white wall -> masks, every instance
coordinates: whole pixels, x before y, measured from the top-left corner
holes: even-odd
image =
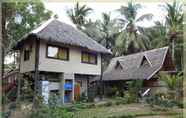
[[[25,44],[21,50],[19,51],[21,51],[20,54],[21,54],[20,57],[21,57],[20,62],[21,60],[20,65],[20,71],[21,73],[33,71],[35,67],[35,44],[32,40],[32,42],[29,42],[25,43]],[[25,49],[30,47],[32,44],[32,48],[30,54],[30,59],[26,61],[24,61],[24,51]]]
[[[69,60],[67,61],[55,59],[47,58],[46,56],[46,52],[47,46],[45,42],[41,42],[40,45],[40,49],[39,66],[39,70],[41,71],[58,72],[72,73],[85,74],[89,74],[100,75],[101,73],[101,57],[99,53],[98,56],[97,65],[82,63],[81,62],[81,52],[80,48],[74,47],[70,47],[69,52]]]

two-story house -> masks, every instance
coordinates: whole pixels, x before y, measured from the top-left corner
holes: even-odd
[[[24,36],[17,44],[14,49],[20,51],[20,73],[25,74],[30,74],[34,81],[34,78],[38,78],[40,91],[46,101],[47,101],[50,94],[55,93],[59,93],[63,98],[63,103],[73,101],[76,96],[83,94],[87,95],[87,91],[88,85],[90,80],[97,76],[101,75],[101,61],[103,56],[112,54],[106,48],[99,44],[95,41],[82,32],[73,27],[58,20],[54,19],[46,22],[40,26]]]

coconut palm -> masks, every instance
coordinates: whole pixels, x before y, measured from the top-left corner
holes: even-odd
[[[116,23],[114,19],[111,19],[111,15],[110,13],[106,14],[108,13],[102,13],[102,21],[97,21],[99,22],[98,26],[99,24],[99,28],[102,34],[102,38],[99,42],[103,45],[108,49],[111,49],[112,50],[115,45],[115,39],[119,32],[119,30],[118,32],[119,28],[116,24]]]
[[[116,23],[114,19],[111,19],[111,14],[109,13],[102,13],[102,16],[100,20],[95,20],[97,21],[93,22],[90,20],[89,21],[85,26],[85,30],[83,30],[86,34],[94,39],[99,43],[106,47],[108,49],[112,50],[114,48],[115,44],[115,39],[116,37],[119,33],[119,28]]]
[[[170,43],[171,41],[172,47],[171,45],[172,51],[172,56],[174,60],[175,55],[174,57],[175,47],[175,41],[177,41],[180,37],[181,36],[182,38],[183,34],[183,11],[182,7],[183,5],[175,1],[174,0],[173,4],[169,4],[169,3],[166,4],[165,9],[166,9],[168,14],[167,13],[166,19],[166,23],[168,30],[169,28],[168,34]]]
[[[159,73],[159,79],[164,82],[165,82],[166,85],[169,91],[168,92],[170,96],[170,97],[175,99],[179,97],[180,96],[182,96],[183,82],[183,74],[182,72],[178,73],[175,75],[171,75],[167,73],[163,72]]]
[[[85,17],[89,15],[88,14],[93,10],[85,5],[81,6],[80,6],[78,2],[77,2],[75,6],[74,7],[74,8],[67,10],[67,13],[72,22],[78,27],[76,28],[78,28],[82,29],[80,28],[86,24],[86,20]]]
[[[141,16],[137,17],[137,10],[141,8],[141,6],[140,4],[136,4],[132,1],[130,1],[127,6],[121,6],[121,8],[117,10],[121,13],[119,14],[123,17],[118,19],[120,24],[123,26],[123,34],[122,32],[120,37],[119,35],[119,40],[123,40],[123,45],[125,45],[126,46],[121,46],[122,48],[126,48],[125,51],[125,53],[128,52],[129,48],[131,48],[131,51],[135,49],[136,48],[140,49],[141,47],[144,51],[145,49],[145,47],[141,40],[143,39],[139,38],[138,37],[138,32],[140,28],[141,27],[137,25],[137,23],[146,19],[147,20],[151,20],[153,16],[152,14],[145,14]],[[127,35],[127,39],[126,37]]]
[[[155,21],[155,26],[147,28],[144,28],[140,29],[140,37],[144,39],[141,41],[145,41],[144,45],[146,49],[160,48],[169,44],[168,42],[167,33],[167,29],[165,25],[165,24],[162,23],[158,21],[156,23]]]

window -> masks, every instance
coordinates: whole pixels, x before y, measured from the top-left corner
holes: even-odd
[[[115,67],[115,69],[123,69],[123,68],[120,62],[118,61],[117,60]]]
[[[48,47],[48,55],[46,56],[56,58],[58,57],[58,48],[57,47],[49,46]]]
[[[97,64],[97,55],[92,53],[86,52],[82,52],[82,57],[81,55],[82,59],[81,58],[82,62],[82,63],[95,64]]]
[[[69,49],[67,48],[62,47],[52,46],[48,45],[47,48],[47,57],[56,59],[65,60],[69,60]]]
[[[151,66],[151,63],[147,60],[148,59],[144,56],[141,63],[141,66],[146,67],[147,66]]]
[[[30,59],[30,51],[28,50],[24,50],[24,61],[26,61]]]

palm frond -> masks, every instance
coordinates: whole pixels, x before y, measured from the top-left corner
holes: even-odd
[[[153,14],[152,14],[148,13],[150,14],[145,14],[141,16],[138,18],[137,18],[136,22],[137,22],[145,20],[151,20],[153,18]]]

